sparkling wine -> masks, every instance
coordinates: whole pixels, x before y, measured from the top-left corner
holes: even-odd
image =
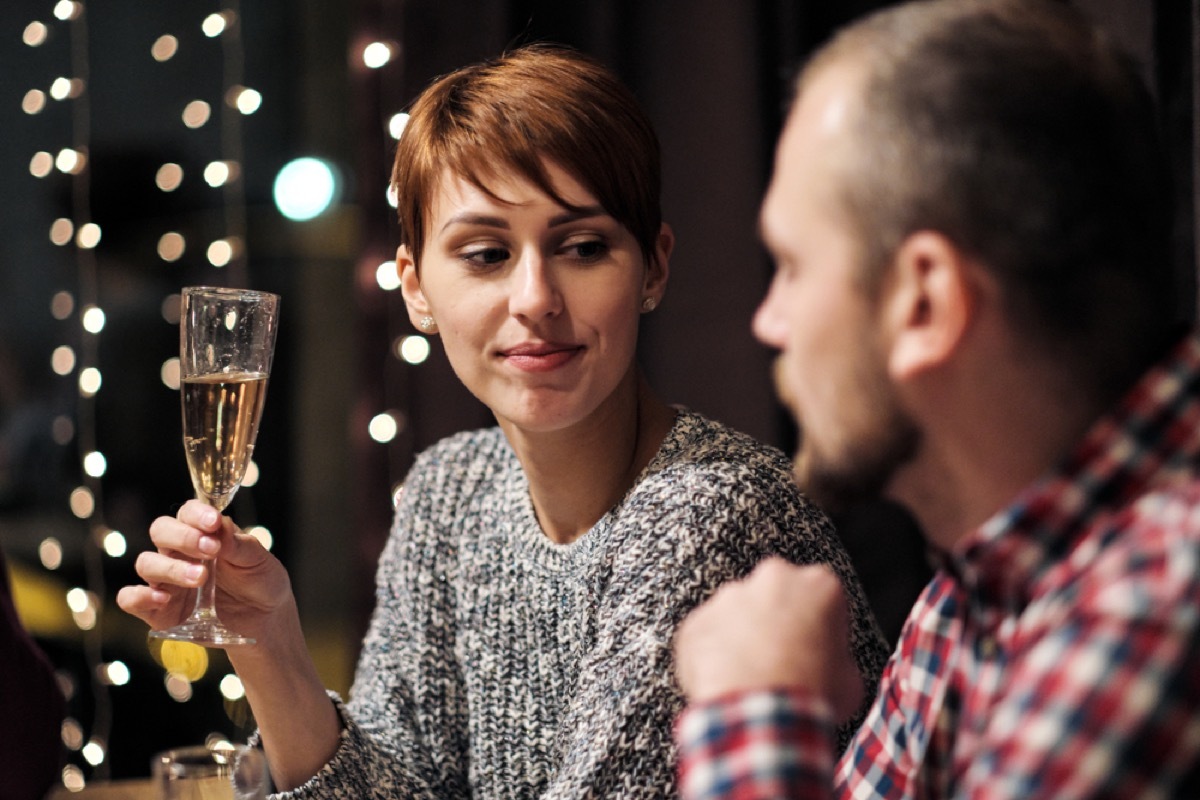
[[[266,393],[267,379],[266,374],[241,372],[213,374],[184,379],[182,397],[184,440],[187,460],[196,494],[219,510],[224,509],[238,489],[252,455]]]

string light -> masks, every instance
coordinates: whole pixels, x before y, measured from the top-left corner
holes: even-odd
[[[74,444],[78,452],[80,484],[70,492],[66,502],[73,516],[83,524],[86,533],[109,529],[104,523],[102,479],[108,468],[107,458],[96,446],[94,395],[101,389],[102,378],[97,359],[99,335],[105,326],[105,315],[98,302],[95,250],[102,240],[102,229],[91,219],[89,162],[90,112],[87,46],[88,32],[84,3],[77,0],[58,0],[52,8],[54,22],[30,21],[23,30],[22,42],[29,47],[41,47],[54,37],[65,36],[69,61],[45,90],[36,87],[25,92],[20,106],[28,116],[42,113],[50,100],[68,105],[70,142],[54,151],[46,148],[33,154],[28,165],[31,177],[49,180],[56,169],[69,184],[69,212],[49,224],[49,239],[53,245],[65,248],[73,245],[75,290],[59,289],[51,298],[50,313],[56,320],[69,321],[78,313],[78,325],[68,328],[75,340],[57,344],[50,355],[49,368],[64,379],[76,375],[74,417],[62,413],[53,419],[50,432],[57,445]],[[105,543],[92,535],[82,536],[85,585],[72,588],[64,598],[71,617],[83,636],[84,656],[91,670],[93,707],[90,736],[72,715],[63,723],[62,738],[69,751],[78,753],[94,776],[107,776],[107,739],[111,722],[111,701],[105,688],[115,681],[101,678],[99,670],[103,636],[100,623],[105,593],[101,557]],[[64,547],[57,537],[45,537],[38,546],[38,558],[47,570],[59,570],[64,562]],[[81,764],[67,763],[62,772],[63,785],[72,791],[84,788],[87,778]],[[75,679],[60,672],[68,701],[75,695]],[[112,540],[109,556],[120,549],[116,540]]]
[[[399,359],[411,365],[421,364],[427,359],[431,351],[431,347],[427,338],[418,334],[401,337],[398,341],[395,348],[395,353]]]
[[[206,15],[198,25],[203,36],[218,40],[221,53],[222,90],[218,96],[194,96],[175,114],[186,130],[199,132],[219,129],[219,150],[204,166],[166,161],[156,169],[153,182],[158,191],[168,193],[178,191],[186,180],[202,179],[207,186],[220,191],[224,228],[215,234],[211,231],[160,230],[153,248],[164,264],[188,263],[203,258],[206,264],[227,274],[214,285],[247,286],[246,203],[242,179],[242,148],[241,119],[256,112],[264,102],[261,93],[242,84],[243,56],[238,20],[239,14],[238,0],[223,0],[221,11]],[[208,654],[202,647],[185,642],[151,640],[151,653],[163,669],[163,689],[174,702],[187,703],[195,696],[193,684],[205,678],[209,668]],[[185,36],[164,32],[151,45],[150,56],[157,63],[169,62],[183,47],[210,46]],[[162,362],[158,373],[165,390],[180,391],[180,361],[176,356]],[[174,292],[163,299],[159,308],[165,324],[178,327],[180,319],[180,295]],[[103,537],[106,551],[124,548],[124,537],[114,530]],[[248,475],[237,502],[245,502],[253,482]]]
[[[156,39],[151,48],[151,54],[154,59],[159,62],[164,62],[169,60],[175,56],[178,51],[178,39],[174,36],[168,34],[164,34]]]
[[[384,66],[392,60],[394,53],[394,46],[388,42],[376,41],[365,46],[362,53],[362,60],[365,66],[372,69],[378,69]]]
[[[379,265],[376,271],[376,281],[380,288],[386,291],[392,291],[396,289],[401,285],[395,261],[385,261]]]
[[[48,27],[43,23],[39,21],[33,21],[28,24],[23,32],[22,39],[25,44],[31,47],[36,47],[42,45],[46,41],[48,34]]]

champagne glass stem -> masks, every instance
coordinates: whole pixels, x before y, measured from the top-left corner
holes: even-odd
[[[202,562],[207,571],[205,581],[197,588],[195,606],[190,616],[191,620],[197,621],[216,618],[215,605],[216,575],[216,559],[209,559]]]
[[[188,622],[197,622],[218,621],[215,602],[217,559],[205,559],[200,562],[206,567],[206,576],[204,582],[196,589],[196,598],[193,610],[190,615]],[[197,498],[215,508],[219,513],[223,513],[228,501],[218,503],[207,497]]]

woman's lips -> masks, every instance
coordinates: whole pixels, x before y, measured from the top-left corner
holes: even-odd
[[[520,345],[501,351],[501,355],[509,365],[526,372],[544,372],[558,369],[576,357],[583,350],[582,346],[562,344],[531,344]]]

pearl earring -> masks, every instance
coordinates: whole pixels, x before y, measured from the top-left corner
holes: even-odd
[[[641,309],[643,313],[647,313],[653,311],[657,305],[656,298],[647,296],[643,301],[641,305]]]
[[[424,332],[429,333],[435,332],[436,328],[436,321],[431,315],[425,315],[420,319],[419,324],[420,329]]]

